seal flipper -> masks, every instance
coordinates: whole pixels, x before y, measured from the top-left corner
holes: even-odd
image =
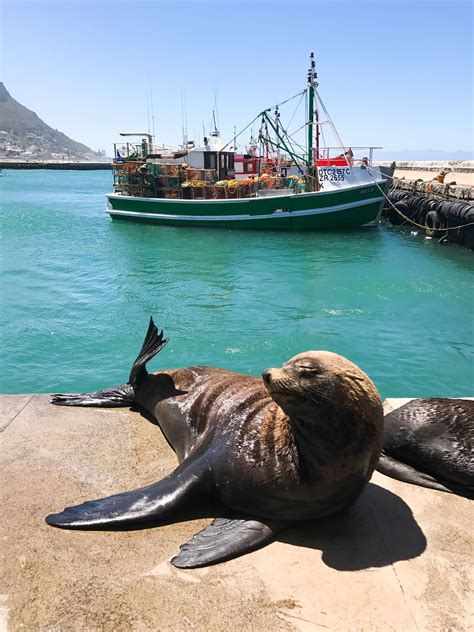
[[[194,568],[206,566],[227,560],[256,549],[273,540],[276,533],[285,527],[288,523],[281,521],[268,521],[264,523],[253,519],[237,519],[217,518],[209,526],[197,534],[188,542],[180,547],[180,553],[171,559],[171,563],[177,568]]]
[[[183,504],[188,506],[200,498],[199,491],[205,493],[205,480],[203,474],[206,470],[197,459],[190,461],[185,461],[169,475],[157,483],[145,487],[95,500],[86,502],[82,504],[66,508],[61,513],[47,515],[46,522],[51,525],[62,528],[81,529],[97,529],[127,526],[135,523],[156,521],[167,517],[181,509]]]
[[[474,499],[474,487],[464,487],[445,481],[438,480],[428,474],[419,471],[410,465],[383,453],[382,453],[375,469],[385,475],[398,480],[423,487],[456,494],[470,499]]]
[[[134,402],[135,390],[147,375],[146,367],[146,363],[154,357],[168,342],[169,338],[163,340],[163,330],[159,334],[152,317],[150,317],[150,321],[146,336],[139,354],[134,363],[131,370],[128,383],[120,386],[105,389],[98,391],[73,395],[56,394],[52,395],[50,403],[61,406],[106,407],[126,407]]]
[[[120,386],[109,388],[94,392],[73,395],[55,394],[51,396],[50,403],[60,406],[104,407],[126,407],[134,402],[134,388],[129,384],[125,384]]]
[[[159,334],[157,328],[155,325],[152,317],[151,316],[146,336],[139,354],[132,366],[129,378],[129,384],[135,388],[145,379],[147,374],[146,367],[146,363],[152,359],[168,342],[169,338],[163,340],[163,329]]]

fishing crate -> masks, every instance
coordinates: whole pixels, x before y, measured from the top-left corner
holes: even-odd
[[[193,199],[203,199],[204,189],[205,188],[201,186],[197,186],[195,187],[191,187],[193,196]]]
[[[186,199],[188,200],[193,199],[193,194],[192,187],[188,186],[182,186],[180,190],[181,190],[181,195],[182,199]]]
[[[206,184],[203,188],[204,190],[203,194],[204,193],[203,197],[206,199],[215,199],[216,197],[216,187],[212,184]]]

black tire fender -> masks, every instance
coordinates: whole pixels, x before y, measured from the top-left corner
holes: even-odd
[[[436,234],[441,228],[441,223],[437,211],[432,210],[427,213],[425,220],[425,232],[427,236],[432,236]]]

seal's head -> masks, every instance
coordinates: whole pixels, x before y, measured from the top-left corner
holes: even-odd
[[[373,383],[361,369],[345,358],[327,351],[308,351],[293,357],[280,368],[267,369],[262,375],[265,387],[281,412],[272,417],[280,422],[275,432],[282,442],[281,436],[289,437],[286,443],[293,443],[297,448],[298,460],[298,471],[319,499],[326,498],[332,511],[335,507],[346,507],[355,500],[372,474],[379,457],[383,436],[383,410],[380,397]]]
[[[347,396],[348,392],[359,385],[375,391],[375,388],[367,375],[351,362],[345,358],[334,353],[326,351],[308,351],[295,356],[278,368],[265,369],[262,374],[263,381],[270,395],[283,408],[292,407],[293,403],[300,407],[303,399],[313,403],[322,403],[327,400]]]
[[[308,351],[295,356],[279,368],[273,368],[263,371],[262,376],[265,386],[273,399],[291,418],[312,418],[345,425],[349,423],[372,424],[377,427],[377,434],[382,433],[383,421],[383,411],[380,397],[376,388],[370,379],[359,367],[340,355],[326,351]]]

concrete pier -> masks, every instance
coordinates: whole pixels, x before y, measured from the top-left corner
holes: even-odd
[[[2,490],[0,630],[110,631],[191,630],[305,630],[424,631],[445,630],[468,631],[472,623],[470,593],[472,589],[473,503],[460,497],[404,484],[376,473],[362,497],[346,515],[296,526],[281,534],[276,542],[256,552],[214,567],[187,571],[175,569],[168,561],[183,543],[210,521],[197,520],[150,529],[116,532],[69,531],[52,528],[45,524],[43,516],[71,504],[155,482],[176,466],[175,458],[158,428],[137,413],[124,409],[111,410],[52,407],[46,395],[0,396]],[[388,401],[387,406],[398,406],[401,401]]]

